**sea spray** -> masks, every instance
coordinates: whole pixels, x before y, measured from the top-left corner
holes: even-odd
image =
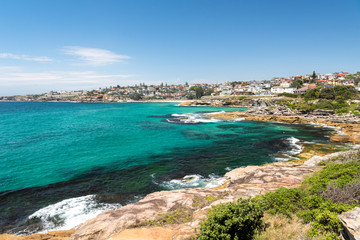
[[[106,210],[114,210],[122,206],[119,204],[115,204],[97,203],[95,195],[88,195],[88,196],[66,199],[62,201],[45,207],[37,211],[29,216],[28,219],[32,220],[36,218],[41,220],[41,225],[42,225],[40,233],[43,233],[55,230],[62,230],[71,229],[88,220],[95,217],[100,213]]]
[[[211,174],[206,178],[200,175],[187,175],[185,176],[181,179],[173,179],[168,181],[164,181],[161,183],[156,183],[158,184],[162,187],[168,190],[172,190],[186,188],[198,188],[202,187],[207,188],[211,188],[219,186],[223,184],[226,180],[225,178],[221,177],[218,176],[214,174]]]

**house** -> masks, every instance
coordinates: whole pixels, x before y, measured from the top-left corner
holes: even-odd
[[[293,94],[296,89],[294,88],[284,88],[280,86],[274,86],[276,87],[272,87],[270,91],[272,91],[270,92],[276,94],[287,93],[291,93]]]
[[[291,83],[289,82],[283,82],[279,85],[284,88],[289,88],[291,85]]]
[[[302,94],[309,90],[316,88],[317,86],[317,85],[313,83],[311,84],[310,84],[301,88],[295,90],[294,93],[297,94]]]

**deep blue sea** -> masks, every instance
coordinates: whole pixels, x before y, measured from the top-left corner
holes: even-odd
[[[22,234],[59,229],[69,229],[107,209],[113,209],[125,204],[137,201],[147,194],[155,191],[191,187],[211,187],[220,184],[224,181],[221,176],[231,169],[289,159],[301,151],[301,142],[328,142],[332,129],[311,126],[247,121],[240,119],[229,121],[220,121],[204,115],[210,112],[229,111],[240,111],[246,109],[207,107],[180,107],[175,103],[60,103],[38,102],[0,102],[0,233],[4,232]]]

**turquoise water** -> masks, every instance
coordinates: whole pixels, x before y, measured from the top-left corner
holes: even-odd
[[[5,102],[0,102],[0,232],[13,232],[25,234],[37,231],[69,227],[71,218],[80,221],[88,218],[84,212],[95,214],[106,208],[117,207],[136,200],[151,192],[184,187],[198,187],[211,186],[222,181],[218,177],[234,168],[250,165],[256,165],[276,161],[276,153],[283,152],[289,158],[301,148],[301,142],[308,141],[327,142],[332,130],[304,125],[296,125],[243,121],[219,121],[203,117],[205,112],[232,111],[245,109],[203,107],[178,107],[176,103],[130,103],[112,104]],[[54,220],[54,215],[44,217],[45,212],[51,212],[49,206],[55,211],[77,209],[81,206],[92,206],[92,211],[85,209],[76,215],[56,214],[63,217],[63,221]],[[191,176],[191,181],[180,181]],[[36,212],[36,217],[31,216]]]

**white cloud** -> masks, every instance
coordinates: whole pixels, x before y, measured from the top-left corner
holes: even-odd
[[[21,95],[33,93],[42,93],[54,90],[77,90],[81,89],[86,90],[95,89],[101,87],[105,87],[119,85],[132,85],[139,81],[135,79],[136,75],[112,74],[103,74],[93,71],[75,71],[71,72],[61,71],[27,72],[16,68],[8,68],[0,66],[1,71],[0,72],[0,96]]]
[[[100,74],[94,71],[73,72],[53,71],[46,72],[6,72],[0,74],[0,86],[7,84],[17,85],[40,84],[62,84],[67,83],[72,84],[85,83],[94,83],[102,85],[106,84],[113,81],[134,77],[135,75],[108,74]]]
[[[0,66],[0,70],[3,71],[15,71],[13,72],[22,71],[23,69],[23,67],[17,66]]]
[[[95,66],[101,66],[110,64],[118,62],[124,62],[124,60],[129,59],[131,58],[129,56],[117,54],[108,50],[104,49],[94,48],[88,48],[76,46],[67,46],[62,49],[62,50],[65,54],[77,57],[79,57],[83,64]]]
[[[20,55],[9,53],[0,53],[0,58],[7,59],[24,60],[28,61],[45,62],[49,62],[54,61],[51,58],[47,57],[34,57],[26,55]]]

